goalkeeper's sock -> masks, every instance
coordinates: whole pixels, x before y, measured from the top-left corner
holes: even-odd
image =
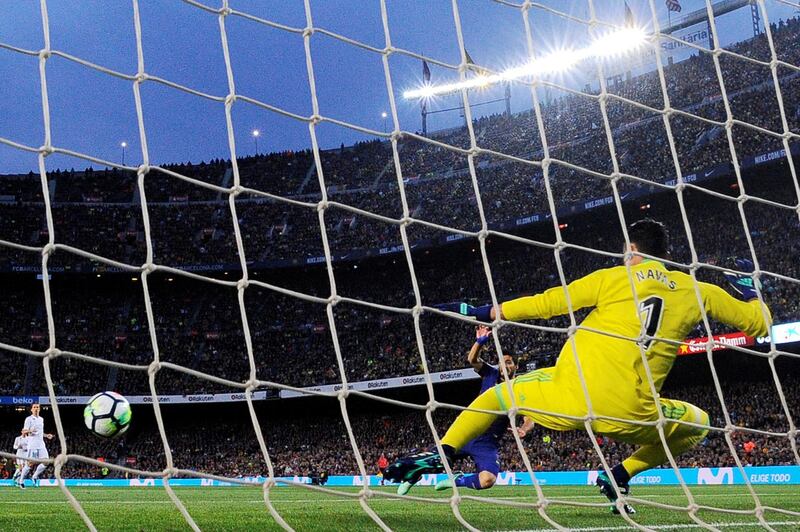
[[[28,474],[30,470],[30,466],[26,463],[26,464],[23,468],[18,480],[23,483]]]
[[[480,479],[478,474],[474,474],[467,476],[460,476],[455,479],[455,485],[459,487],[464,487],[477,490],[481,489]]]
[[[12,477],[12,481],[16,481],[16,480],[20,475],[22,470],[21,468],[17,468],[14,473]]]

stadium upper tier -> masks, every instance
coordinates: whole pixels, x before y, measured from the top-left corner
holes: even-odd
[[[670,135],[658,110],[666,107],[657,73],[652,72],[609,86],[609,92],[639,105],[610,96],[605,107],[620,172],[640,179],[623,178],[617,184],[622,197],[647,193],[654,183],[672,183],[678,174],[671,150],[670,136],[682,175],[733,173],[729,140],[724,127],[726,112],[712,58],[704,54],[664,68],[670,108],[681,111],[668,115]],[[237,196],[237,215],[249,261],[296,261],[323,256],[316,204],[321,198],[317,168],[309,150],[243,158],[237,162],[242,186],[306,202],[305,207],[244,193]],[[146,244],[136,174],[114,170],[56,171],[48,172],[48,191],[53,206],[56,240],[127,264],[143,264]],[[226,194],[205,189],[154,169],[144,180],[156,263],[179,267],[239,262]],[[477,146],[483,150],[474,160],[482,207],[491,228],[534,214],[551,212],[540,165],[510,160],[505,155],[538,162],[543,158],[542,139],[532,112],[508,116],[495,115],[474,121]],[[551,161],[548,177],[557,209],[609,196],[612,192],[610,176],[613,166],[601,105],[595,95],[564,94],[544,104],[542,117]],[[480,228],[476,197],[465,151],[470,145],[466,127],[433,137],[453,150],[405,135],[398,143],[400,168],[411,218],[471,232]],[[749,166],[754,155],[783,148],[784,116],[790,133],[800,134],[800,71],[777,66],[781,107],[770,67],[722,54],[720,64],[733,122],[731,136],[739,165]],[[391,143],[376,140],[321,153],[321,166],[329,200],[397,220],[404,216]],[[0,176],[0,239],[40,247],[48,242],[40,176]],[[331,205],[325,212],[325,225],[332,248],[344,255],[351,249],[391,248],[401,242],[398,226]],[[230,161],[214,160],[209,163],[164,165],[172,172],[222,187],[233,185]],[[795,65],[800,62],[800,18],[776,25],[773,33],[778,59]],[[731,51],[761,61],[770,61],[769,44],[763,35],[731,46]],[[39,253],[7,252],[0,257],[0,267],[39,264]],[[413,242],[444,235],[431,227],[413,223],[408,229]],[[797,145],[797,136],[787,139]]]

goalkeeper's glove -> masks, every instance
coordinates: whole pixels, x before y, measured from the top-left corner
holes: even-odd
[[[726,278],[736,292],[737,292],[747,301],[757,298],[756,282],[752,277],[732,272],[723,272]],[[752,260],[739,258],[734,261],[737,268],[743,271],[751,272],[755,269]]]
[[[492,321],[491,315],[492,305],[490,304],[476,307],[462,302],[453,302],[444,304],[434,305],[433,307],[445,312],[451,312],[466,316],[475,318],[479,321],[488,322]]]

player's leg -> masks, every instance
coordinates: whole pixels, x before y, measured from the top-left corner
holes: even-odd
[[[526,417],[530,418],[536,423],[545,427],[557,430],[569,430],[581,427],[581,407],[585,412],[585,404],[576,402],[556,386],[553,380],[553,368],[545,368],[516,378],[512,382],[514,400],[512,404],[508,383],[500,384],[478,396],[469,406],[470,410],[463,410],[442,439],[442,446],[448,459],[472,440],[486,432],[499,415],[475,410],[507,412],[514,403]],[[402,482],[426,473],[441,473],[444,469],[441,456],[436,452],[426,452],[402,458],[387,468],[387,479]],[[544,414],[538,411],[545,411],[553,414]]]
[[[452,488],[454,486],[478,490],[491,488],[495,484],[499,470],[498,447],[493,438],[483,437],[471,442],[461,451],[470,456],[475,463],[477,472],[470,475],[454,474],[453,479],[444,479],[436,484],[435,489],[439,491]]]
[[[662,411],[668,420],[692,423],[704,426],[700,427],[678,423],[667,423],[664,428],[665,438],[671,453],[676,457],[700,443],[708,433],[709,416],[706,412],[692,404],[680,401],[665,399],[661,399]],[[667,454],[657,434],[654,429],[654,441],[643,444],[630,457],[623,461],[621,465],[625,472],[631,477],[647,469],[659,466],[667,462]]]
[[[45,464],[39,463],[41,464],[38,464],[31,478],[34,483],[35,486],[38,486],[38,482],[41,475],[45,470],[47,466]]]
[[[24,466],[25,460],[18,457],[15,461],[15,471],[12,477],[12,481],[16,482],[17,479],[20,475]]]
[[[402,483],[398,489],[398,494],[406,494],[410,488],[423,474],[444,472],[444,468],[441,457],[438,452],[432,451],[415,454],[401,458],[387,468],[386,478]],[[499,415],[465,410],[456,419],[442,439],[442,446],[448,459],[452,460],[456,452],[472,440],[484,433]],[[472,409],[491,410],[502,410],[499,392],[496,387],[481,394],[468,406]]]
[[[36,468],[32,476],[33,485],[38,487],[39,483],[39,479],[41,475],[47,467],[47,465],[43,463],[39,463]],[[39,454],[39,459],[49,459],[49,454],[46,448],[41,448]]]
[[[25,480],[32,467],[34,463],[27,460],[17,480],[17,486],[23,489],[25,488]],[[34,449],[29,449],[27,455],[28,458],[38,458],[38,450]]]
[[[667,461],[667,455],[655,427],[638,427],[629,431],[610,434],[613,438],[635,444],[640,444],[639,448],[629,457],[612,468],[611,473],[622,494],[628,495],[630,478],[648,469],[659,466]],[[703,440],[708,432],[709,416],[705,411],[689,403],[661,398],[662,411],[668,420],[687,422],[704,426],[700,427],[678,423],[667,423],[664,428],[665,438],[671,452],[675,457],[690,449]],[[607,496],[612,503],[616,503],[617,493],[605,472],[600,472],[596,483],[603,494]],[[636,513],[627,503],[624,507],[628,513]],[[612,509],[616,514],[619,510],[614,506]]]

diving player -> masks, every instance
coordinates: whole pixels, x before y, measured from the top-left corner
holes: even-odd
[[[566,291],[573,310],[594,307],[562,349],[555,366],[519,376],[511,382],[515,402],[525,416],[552,430],[581,430],[589,413],[587,398],[592,408],[591,428],[596,432],[640,447],[629,457],[612,468],[613,482],[604,472],[598,473],[597,484],[618,511],[616,483],[622,495],[628,495],[630,478],[647,469],[663,464],[668,459],[656,426],[628,422],[653,422],[659,419],[658,404],[667,422],[663,429],[670,452],[677,456],[701,442],[708,432],[709,416],[704,410],[683,401],[654,397],[649,378],[657,395],[674,363],[679,345],[705,314],[751,336],[767,336],[771,320],[769,309],[760,304],[752,276],[725,272],[729,282],[745,301],[738,300],[716,285],[695,281],[683,272],[667,270],[662,262],[641,256],[668,257],[668,234],[662,224],[646,218],[629,226],[630,247],[625,250],[625,265],[598,270],[563,287],[556,287],[539,294],[506,302],[496,308],[491,305],[476,307],[456,303],[441,307],[488,323],[498,317],[510,321],[548,318],[569,313]],[[474,411],[463,411],[441,441],[447,458],[488,429],[498,416]],[[439,453],[422,453],[402,458],[388,468],[387,478],[403,481],[410,476],[443,471]],[[507,384],[501,384],[481,394],[469,407],[483,410],[508,411],[512,404]],[[737,267],[751,272],[752,262],[737,259]],[[650,377],[643,362],[640,346],[644,349]],[[620,505],[626,512],[634,512],[628,505]]]
[[[500,469],[498,452],[501,439],[507,431],[511,431],[508,418],[497,418],[486,432],[472,440],[463,447],[455,458],[471,458],[474,462],[477,473],[465,476],[462,472],[455,474],[453,479],[444,479],[436,484],[435,489],[439,491],[452,488],[454,482],[457,487],[465,487],[477,490],[491,488],[495,483]],[[480,393],[493,388],[503,380],[503,373],[499,367],[494,367],[481,359],[480,354],[485,348],[491,337],[491,329],[485,326],[479,326],[476,331],[476,338],[466,358],[473,368],[482,378]],[[517,367],[513,356],[505,353],[502,360],[509,378],[514,378]],[[419,479],[420,475],[401,482],[396,492],[404,496]],[[534,422],[526,417],[523,425],[515,429],[523,439],[532,428]]]

